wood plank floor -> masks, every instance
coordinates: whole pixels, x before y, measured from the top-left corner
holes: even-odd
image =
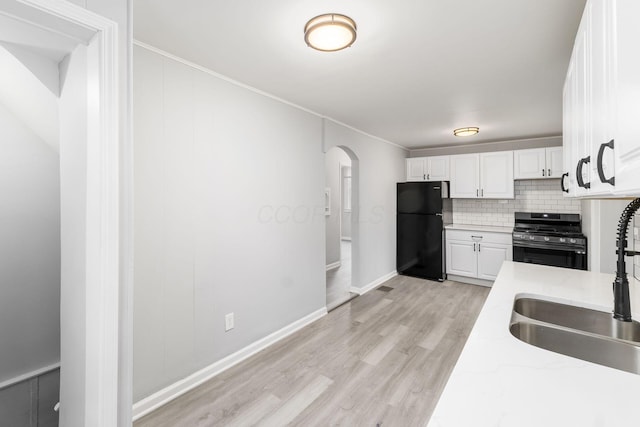
[[[429,418],[489,291],[487,288],[448,281],[439,283],[399,275],[383,284],[389,291],[374,290],[340,307],[326,316],[271,347],[257,354],[136,422],[134,427],[193,426],[402,426],[424,426]]]

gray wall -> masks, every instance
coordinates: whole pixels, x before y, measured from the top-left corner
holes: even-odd
[[[326,223],[325,233],[326,255],[326,264],[328,265],[340,261],[341,217],[342,204],[341,195],[341,165],[351,165],[351,160],[345,151],[336,147],[329,150],[325,156],[325,186],[331,189],[331,215],[325,217]]]
[[[395,183],[404,178],[404,150],[330,122],[317,116],[136,46],[134,60],[135,229],[134,396],[137,401],[189,375],[326,306],[325,271],[324,154],[331,146],[342,145],[353,151],[360,161],[352,162],[354,178],[361,164],[360,215],[357,229],[363,245],[359,261],[354,259],[354,270],[360,271],[358,287],[395,270]],[[224,333],[224,315],[234,311],[236,328]]]
[[[4,105],[0,104],[0,191],[2,195],[0,213],[0,258],[3,266],[0,271],[0,383],[59,362],[60,350],[60,212],[59,154],[16,118]]]
[[[320,118],[136,46],[134,60],[135,178],[135,235],[134,394],[136,401],[151,394],[325,306],[324,195],[324,166],[321,145],[322,130]],[[224,333],[224,315],[235,312],[235,330]]]
[[[405,161],[407,151],[328,120],[325,120],[324,141],[325,152],[336,146],[348,149],[355,155],[358,161],[352,161],[352,214],[356,219],[352,233],[352,287],[363,288],[380,277],[395,271],[396,231],[396,183],[406,180]]]
[[[582,200],[582,219],[583,233],[588,237],[588,250],[589,270],[597,272],[608,273],[614,273],[616,270],[616,241],[618,221],[623,210],[631,200],[601,199],[603,200]],[[632,273],[633,258],[627,258],[627,272]],[[633,240],[633,228],[630,226],[629,243]]]
[[[59,400],[60,369],[56,369],[28,380],[17,383],[8,388],[0,389],[0,425],[4,426],[19,427],[35,426],[40,427],[58,427],[58,413],[54,411],[54,406]]]
[[[442,155],[449,155],[500,151],[509,150],[515,150],[533,148],[542,148],[562,145],[562,136],[542,138],[495,142],[473,144],[472,142],[462,145],[430,148],[411,150],[409,157],[422,157]]]

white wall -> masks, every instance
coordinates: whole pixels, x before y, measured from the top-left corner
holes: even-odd
[[[405,159],[408,151],[325,119],[324,139],[324,152],[336,146],[344,147],[352,151],[359,160],[352,162],[352,186],[354,190],[352,198],[352,213],[356,218],[352,232],[352,287],[363,289],[379,278],[395,271],[396,245],[396,183],[405,180]]]
[[[86,322],[87,318],[86,305],[86,252],[87,230],[86,225],[87,145],[87,104],[87,47],[79,45],[61,66],[63,83],[60,101],[60,166],[61,246],[61,341],[60,426],[81,426],[85,424],[86,408],[86,378],[87,374],[86,341]],[[65,366],[74,367],[65,371]]]
[[[0,383],[59,362],[60,354],[60,206],[59,156],[57,152],[10,112],[4,105],[0,104],[0,209],[0,257],[3,266],[0,270],[0,352]]]
[[[331,215],[325,217],[326,223],[325,234],[326,256],[326,265],[335,263],[339,261],[341,256],[340,250],[342,205],[341,198],[341,165],[347,166],[351,165],[351,160],[345,151],[339,148],[335,147],[327,152],[325,158],[325,186],[331,189]]]
[[[351,161],[348,166],[343,166],[341,172],[341,203],[342,209],[341,218],[341,229],[340,236],[342,240],[350,240],[351,238],[352,217],[350,208],[349,210],[345,210],[345,204],[349,197],[346,193],[348,191],[345,186],[347,176],[351,180]]]
[[[134,397],[139,400],[325,306],[324,199],[324,161],[321,146],[321,118],[238,86],[158,54],[136,47],[134,61],[135,177],[135,232]],[[235,312],[235,330],[224,333],[224,315]]]

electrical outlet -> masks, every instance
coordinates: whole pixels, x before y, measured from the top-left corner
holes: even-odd
[[[230,330],[234,328],[234,314],[233,312],[225,315],[225,332]]]

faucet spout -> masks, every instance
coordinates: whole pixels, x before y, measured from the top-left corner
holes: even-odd
[[[614,318],[622,321],[629,322],[632,320],[631,315],[628,278],[626,272],[625,255],[632,254],[626,250],[627,242],[627,236],[629,223],[634,214],[640,207],[640,198],[635,198],[623,211],[618,226],[618,234],[616,243],[618,256],[615,280],[613,284],[614,300]]]

